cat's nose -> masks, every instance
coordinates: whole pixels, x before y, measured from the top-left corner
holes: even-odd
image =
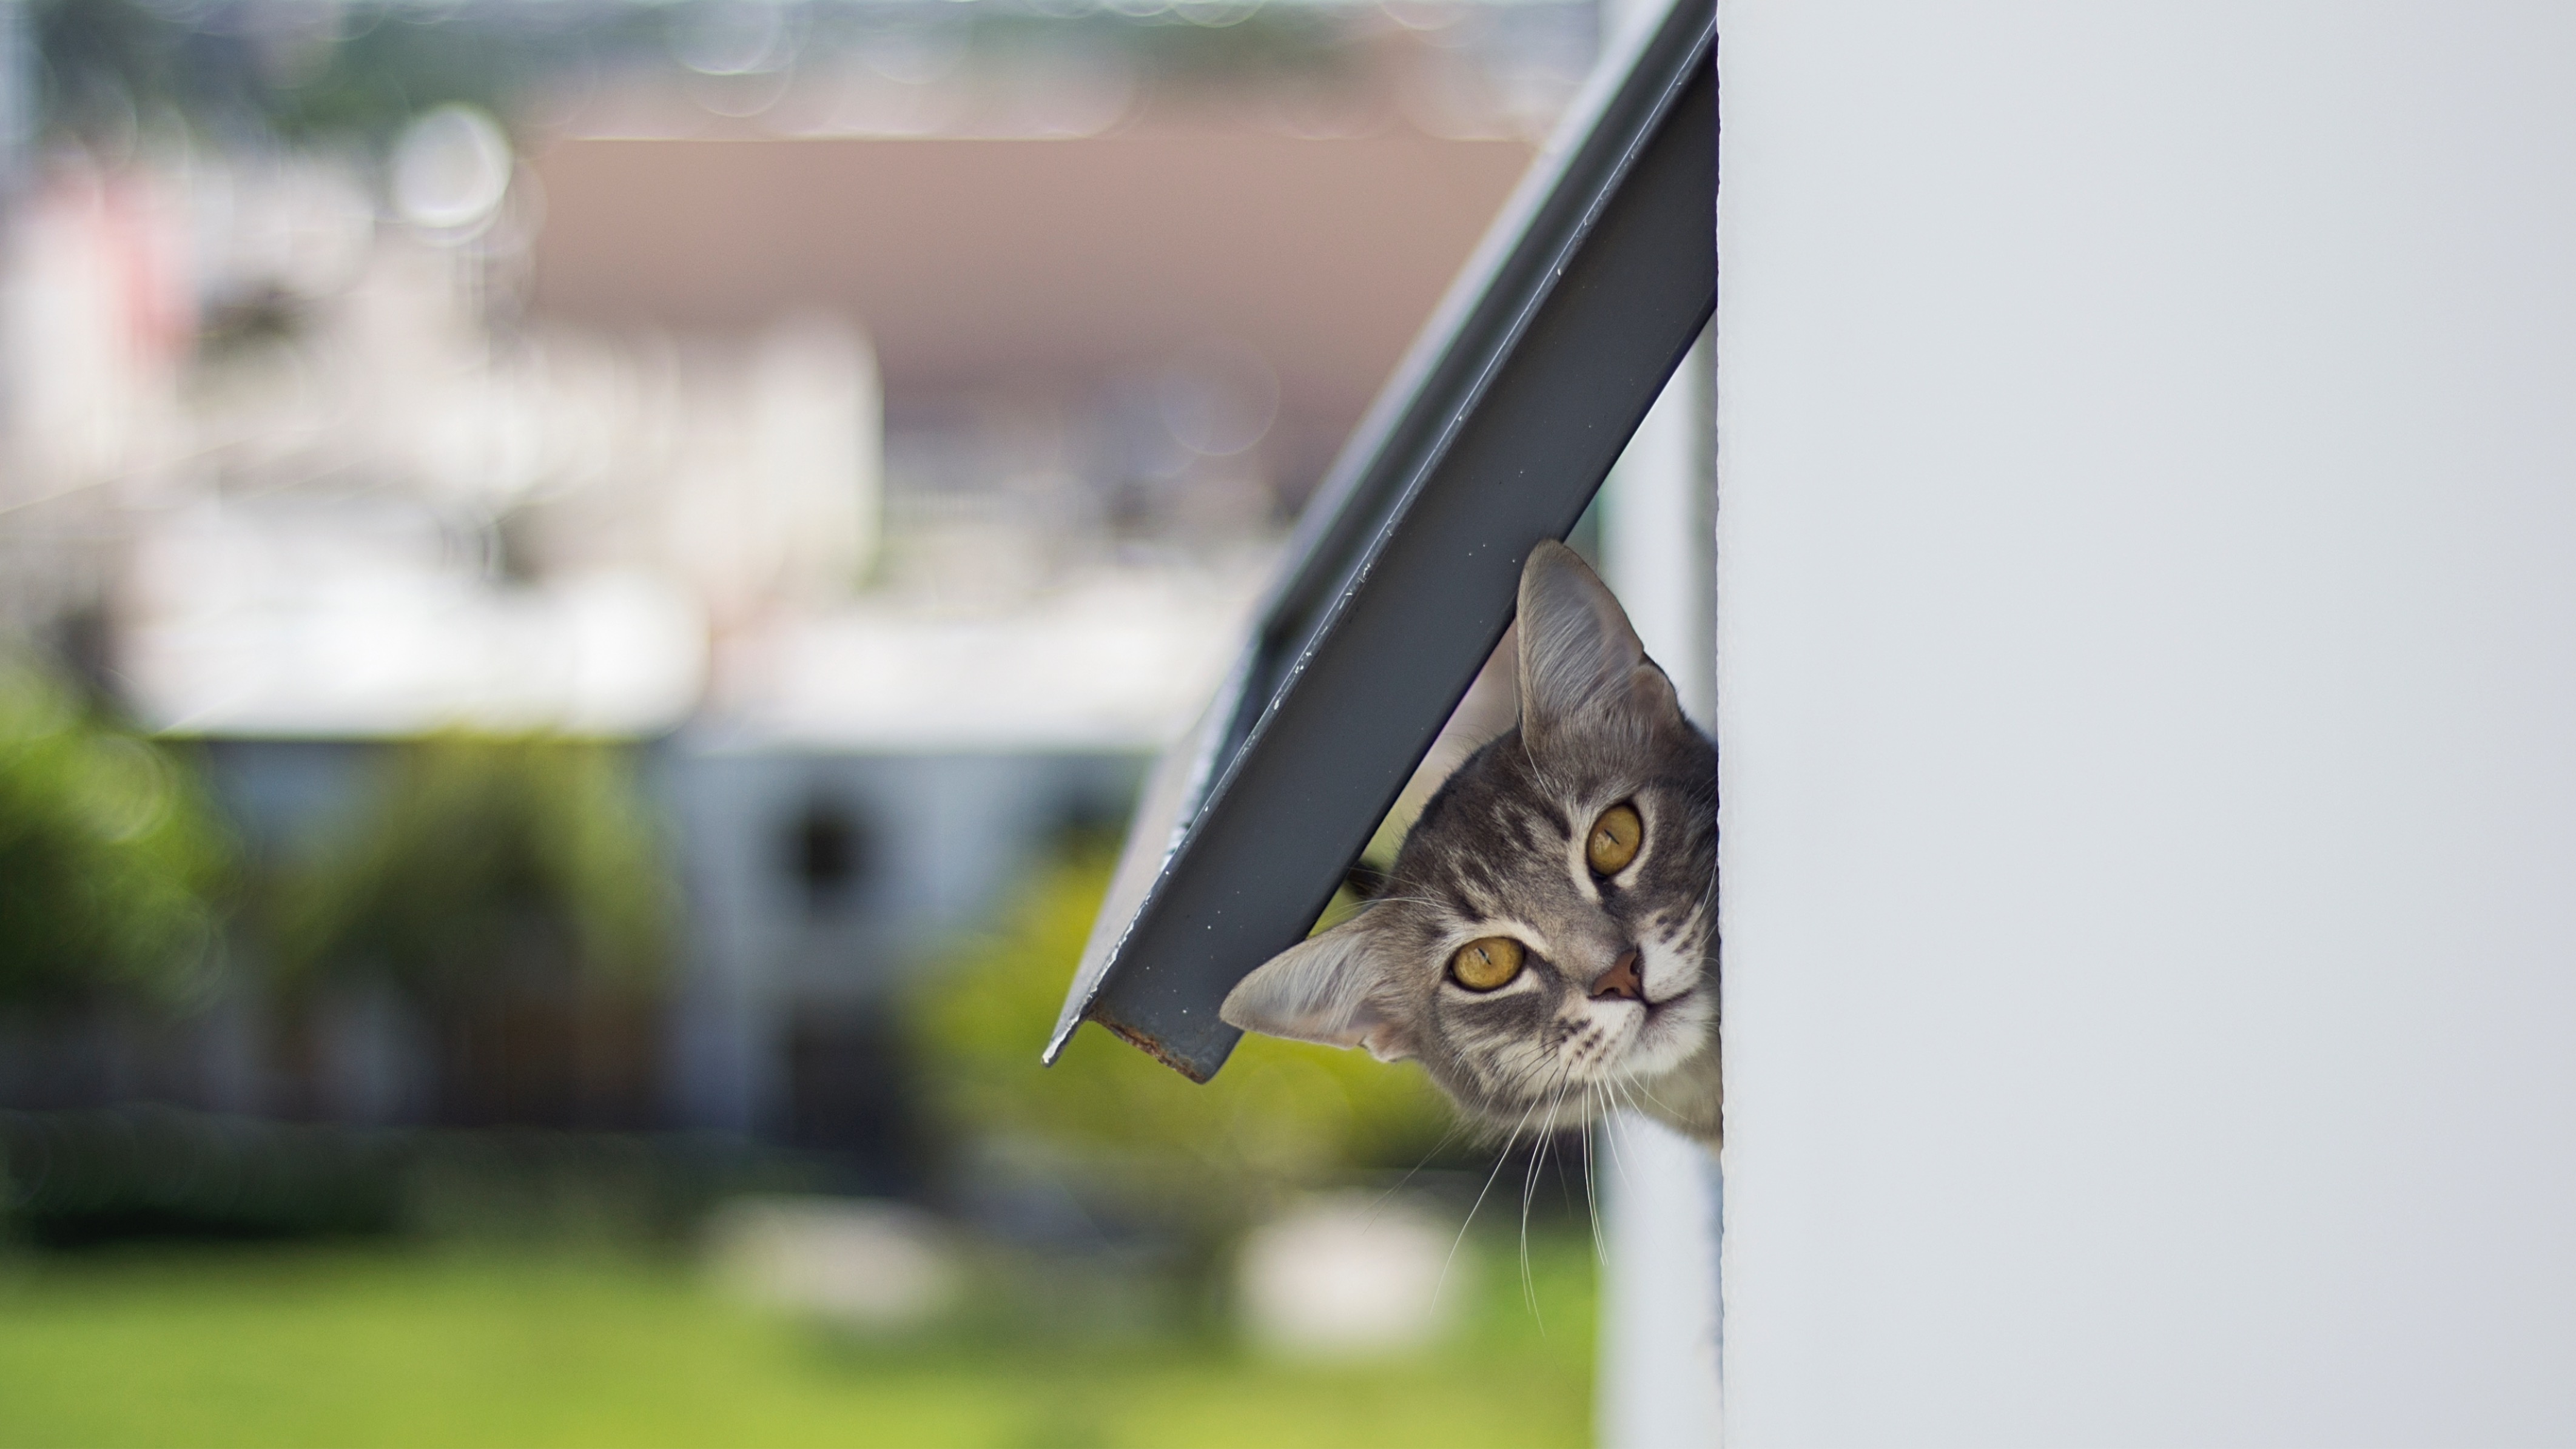
[[[1616,999],[1643,1000],[1642,982],[1639,970],[1639,952],[1631,948],[1622,954],[1611,968],[1595,981],[1591,994],[1594,1000]]]

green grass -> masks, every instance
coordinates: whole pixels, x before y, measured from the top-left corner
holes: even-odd
[[[769,1446],[773,1445],[1034,1446],[1576,1445],[1588,1442],[1591,1264],[1581,1239],[1553,1238],[1533,1244],[1542,1329],[1525,1303],[1509,1245],[1491,1244],[1471,1325],[1452,1345],[1403,1361],[1341,1366],[1274,1364],[1226,1343],[1175,1337],[1097,1346],[1059,1340],[961,1339],[865,1344],[726,1303],[679,1265],[592,1257],[506,1258],[347,1250],[136,1252],[17,1258],[0,1269],[0,1446]]]

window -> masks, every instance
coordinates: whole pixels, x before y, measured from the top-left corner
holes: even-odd
[[[808,915],[827,916],[844,909],[858,894],[874,864],[873,842],[864,817],[847,803],[832,797],[819,795],[809,801],[787,830],[784,855],[789,875],[798,883]]]

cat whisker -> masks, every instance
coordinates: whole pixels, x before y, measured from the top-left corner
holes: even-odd
[[[1424,1167],[1450,1145],[1467,1128],[1464,1122],[1453,1120],[1440,1137],[1397,1182],[1385,1189],[1371,1209],[1372,1220],[1390,1204],[1395,1195],[1403,1190]]]
[[[1520,1274],[1525,1303],[1539,1325],[1543,1338],[1545,1332],[1543,1318],[1537,1298],[1528,1242],[1528,1217],[1538,1171],[1552,1136],[1541,1136],[1534,1141],[1534,1148],[1525,1176],[1518,1241]]]
[[[1641,1094],[1645,1100],[1675,1116],[1682,1115],[1656,1095],[1652,1090],[1641,1082],[1633,1082],[1629,1084],[1637,1094]]]
[[[1628,1078],[1622,1077],[1612,1079],[1611,1084],[1621,1106],[1625,1110],[1642,1114],[1644,1109],[1636,1100],[1633,1081]]]
[[[1518,1134],[1517,1125],[1505,1139],[1494,1164],[1464,1219],[1435,1286],[1434,1299],[1445,1286],[1446,1278],[1482,1204],[1507,1161],[1509,1151]]]
[[[1521,1207],[1519,1242],[1520,1264],[1525,1298],[1544,1336],[1544,1322],[1537,1298],[1529,1248],[1529,1218],[1537,1180],[1554,1137],[1554,1130],[1538,1137],[1526,1175]],[[1565,1095],[1572,1084],[1570,1063],[1560,1077],[1550,1102],[1546,1126],[1553,1130],[1559,1117]]]
[[[1618,1144],[1625,1130],[1624,1126],[1614,1119],[1605,1118],[1603,1125],[1607,1156],[1624,1185],[1629,1182],[1625,1169],[1624,1157]],[[1624,1099],[1624,1089],[1614,1082],[1609,1085],[1614,1098]],[[1634,1112],[1633,1104],[1618,1100],[1616,1109]]]
[[[1400,1190],[1431,1161],[1469,1130],[1471,1124],[1460,1119],[1452,1121],[1435,1142],[1390,1191]]]
[[[1595,1154],[1593,1148],[1593,1134],[1596,1124],[1606,1127],[1599,1115],[1602,1092],[1597,1084],[1586,1084],[1586,1092],[1594,1107],[1593,1116],[1582,1125],[1583,1173],[1588,1213],[1597,1262],[1607,1264],[1607,1249],[1595,1180]]]
[[[1369,898],[1369,904],[1373,906],[1383,904],[1398,903],[1419,905],[1427,907],[1438,907],[1444,904],[1435,898],[1413,895],[1402,895],[1383,894]]]
[[[1494,1165],[1462,1224],[1435,1287],[1434,1299],[1442,1287],[1478,1211],[1508,1160],[1508,1155],[1521,1130],[1537,1107],[1537,1100],[1533,1099],[1521,1118],[1509,1131],[1500,1148]]]

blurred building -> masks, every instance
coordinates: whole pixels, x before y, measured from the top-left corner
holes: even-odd
[[[1310,7],[1260,64],[1204,72],[1084,26],[973,31],[940,7],[672,6],[659,51],[595,46],[526,90],[506,123],[471,105],[420,110],[380,150],[178,130],[56,142],[32,152],[0,255],[0,609],[18,632],[50,636],[146,727],[208,743],[221,788],[264,851],[289,852],[344,814],[369,749],[455,727],[646,741],[680,844],[691,934],[634,1117],[868,1149],[885,1130],[885,993],[993,903],[1063,831],[1117,818],[1142,758],[1178,732],[1226,663],[1277,536],[1501,202],[1590,54],[1589,6]],[[348,1009],[289,1085],[251,1005],[215,1013],[152,1091],[228,1107],[395,1119],[423,1110],[425,1061],[378,1002]],[[1249,9],[1161,18],[1176,33],[1248,36]],[[510,7],[454,8],[457,25]]]

